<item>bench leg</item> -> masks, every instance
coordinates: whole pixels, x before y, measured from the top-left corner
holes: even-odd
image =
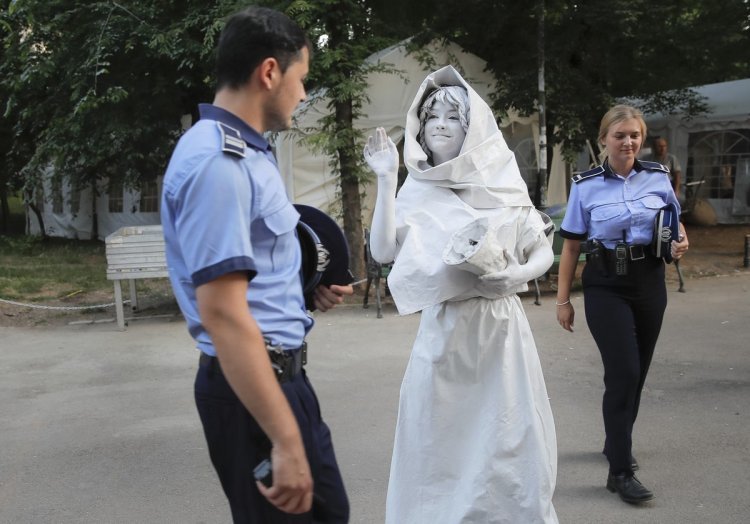
[[[377,318],[382,318],[382,304],[381,300],[380,281],[380,277],[376,277],[375,282],[376,295],[377,313]]]
[[[121,284],[120,280],[114,280],[114,288],[115,302],[116,316],[118,327],[123,331],[125,330],[125,326],[123,305]]]
[[[368,276],[364,291],[363,306],[363,308],[369,308],[368,302],[369,296],[369,292],[372,281],[372,278]]]
[[[684,281],[683,277],[679,263],[679,260],[675,260],[674,265],[678,274],[679,281],[679,285],[678,292],[686,293],[684,286]]]
[[[137,302],[136,281],[133,279],[129,279],[130,305],[132,311],[136,311],[138,306],[137,307]]]
[[[534,304],[537,305],[541,305],[540,298],[540,290],[538,282],[538,278],[536,278],[535,280],[534,278],[535,294],[535,300]]]

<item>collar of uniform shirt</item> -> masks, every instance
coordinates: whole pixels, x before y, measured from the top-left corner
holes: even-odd
[[[605,160],[602,166],[604,169],[603,175],[606,177],[611,177],[616,178],[616,175],[611,168],[607,160]],[[642,171],[645,167],[641,165],[641,164],[636,158],[632,169],[638,172]]]
[[[218,121],[231,127],[238,130],[245,141],[249,146],[257,150],[271,152],[271,147],[265,138],[241,119],[232,113],[211,104],[204,103],[199,105],[200,118]]]

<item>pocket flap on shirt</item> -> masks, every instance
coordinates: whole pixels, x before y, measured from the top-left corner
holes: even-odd
[[[609,220],[613,218],[622,215],[626,210],[626,206],[619,204],[611,204],[599,206],[593,209],[591,213],[591,219],[595,221],[602,221]]]
[[[279,210],[263,218],[263,220],[269,230],[278,236],[290,232],[296,228],[300,216],[291,203],[289,203]]]
[[[641,201],[644,206],[650,209],[661,209],[667,204],[658,196],[651,195],[644,197]]]

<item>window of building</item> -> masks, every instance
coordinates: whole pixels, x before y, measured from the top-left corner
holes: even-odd
[[[533,202],[537,192],[539,176],[539,170],[536,147],[534,139],[532,126],[527,126],[515,123],[501,129],[503,135],[509,148],[514,154],[522,177],[527,186],[529,196]]]
[[[144,182],[141,187],[139,209],[142,212],[159,212],[159,197],[158,184],[155,180],[153,181]]]
[[[108,210],[112,213],[122,213],[124,205],[123,199],[124,197],[124,187],[122,183],[110,181],[108,185]]]
[[[34,198],[35,205],[40,212],[44,212],[45,194],[43,185],[40,181],[36,188]]]
[[[73,215],[77,214],[80,210],[80,204],[81,194],[80,190],[76,189],[71,189],[69,200],[70,210]]]
[[[52,208],[52,212],[56,214],[63,214],[63,201],[62,180],[56,176],[51,179],[51,192]]]
[[[735,190],[738,180],[737,175],[739,170],[746,169],[746,165],[750,156],[750,129],[735,129],[690,133],[688,147],[688,162],[686,183],[697,182],[696,186],[701,198],[724,199],[731,199],[735,197]]]

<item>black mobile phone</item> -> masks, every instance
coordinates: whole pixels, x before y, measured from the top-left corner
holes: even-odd
[[[615,269],[616,275],[627,275],[627,244],[623,242],[618,242],[615,247]]]
[[[265,486],[270,488],[273,484],[272,473],[272,466],[270,458],[262,461],[255,467],[253,471],[255,479],[260,482]]]

